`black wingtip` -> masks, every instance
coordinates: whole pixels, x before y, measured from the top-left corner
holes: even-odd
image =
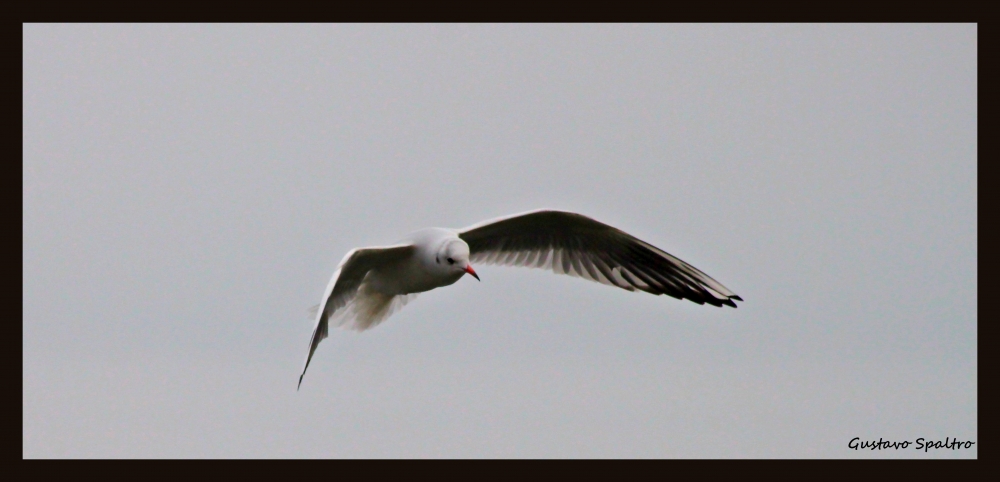
[[[304,376],[304,372],[300,377],[297,388],[297,391],[299,391]]]
[[[736,295],[734,295],[730,296],[730,300],[731,299],[739,301],[744,301],[740,296]]]

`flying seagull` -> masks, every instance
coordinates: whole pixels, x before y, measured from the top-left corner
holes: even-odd
[[[299,387],[318,344],[327,337],[330,324],[361,331],[375,326],[422,292],[453,284],[466,274],[479,278],[471,263],[494,264],[540,268],[597,282],[631,291],[639,290],[656,295],[662,294],[703,304],[737,306],[733,300],[744,301],[740,297],[698,269],[654,246],[613,227],[576,213],[552,210],[538,210],[488,220],[462,229],[429,228],[415,232],[398,244],[353,249],[346,254],[327,286],[320,305],[316,307],[315,325],[304,367],[299,379]]]

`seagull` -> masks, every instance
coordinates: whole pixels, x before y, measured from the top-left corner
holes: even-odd
[[[490,219],[462,229],[430,228],[417,231],[397,244],[353,249],[346,254],[326,287],[321,304],[315,307],[315,323],[304,368],[299,379],[299,388],[318,344],[327,337],[330,324],[359,331],[374,327],[423,292],[453,284],[466,274],[479,278],[471,263],[492,264],[539,268],[586,279],[630,291],[640,290],[655,295],[663,294],[701,304],[736,307],[734,300],[743,301],[740,297],[698,269],[658,248],[613,227],[576,213],[544,209]]]

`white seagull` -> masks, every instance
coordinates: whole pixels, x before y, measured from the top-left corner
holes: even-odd
[[[354,249],[346,254],[327,286],[320,305],[316,307],[316,320],[299,386],[318,344],[327,337],[330,324],[361,331],[375,326],[422,292],[453,284],[467,273],[480,280],[470,262],[550,269],[556,273],[576,276],[631,291],[637,289],[656,295],[663,294],[701,304],[737,306],[733,300],[744,301],[740,297],[698,269],[654,246],[613,227],[579,214],[553,210],[538,210],[488,220],[462,229],[430,228],[417,231],[398,244]]]

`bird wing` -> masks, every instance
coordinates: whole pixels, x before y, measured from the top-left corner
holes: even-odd
[[[416,248],[411,244],[379,247],[356,248],[346,254],[327,286],[321,303],[316,310],[316,319],[307,357],[299,382],[299,386],[319,343],[328,336],[329,322],[332,317],[356,299],[366,277],[372,269],[404,260],[413,254]],[[389,306],[389,313],[410,299],[413,295],[406,295]],[[387,301],[392,302],[395,300],[390,296]],[[371,323],[360,328],[364,329],[371,325]]]
[[[539,210],[489,220],[461,229],[458,234],[470,247],[470,261],[486,264],[496,264],[550,269],[556,273],[580,277],[630,291],[637,289],[657,295],[665,294],[680,299],[687,299],[700,304],[737,306],[733,300],[744,301],[740,297],[704,273],[685,262],[654,246],[613,227],[579,214],[550,210]]]

